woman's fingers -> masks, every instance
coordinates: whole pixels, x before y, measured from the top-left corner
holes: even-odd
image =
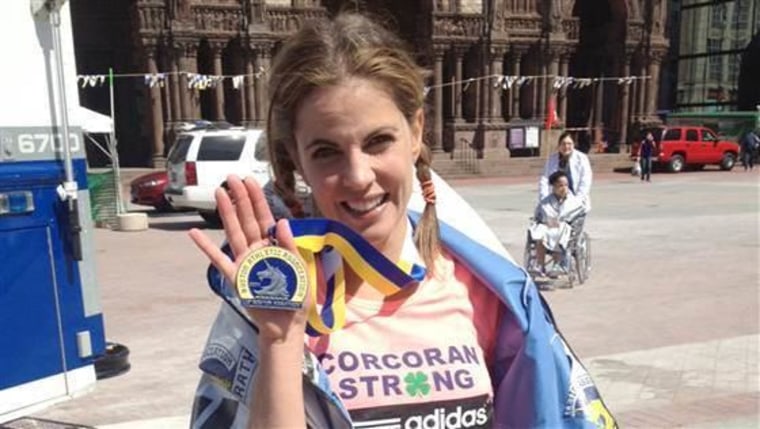
[[[278,241],[278,245],[295,254],[295,255],[299,255],[291,229],[289,223],[288,219],[280,219],[276,225],[276,237]]]
[[[263,234],[259,227],[248,190],[241,180],[236,176],[230,176],[227,181],[229,187],[235,202],[234,204],[240,225],[249,245],[261,240]]]
[[[197,247],[206,255],[213,265],[223,273],[227,278],[232,279],[235,277],[236,269],[235,265],[229,258],[208,236],[201,231],[194,228],[189,231],[189,235]]]
[[[261,187],[254,178],[246,177],[243,182],[247,190],[262,236],[266,235],[268,230],[275,222],[265,196]]]
[[[215,197],[217,204],[217,209],[225,230],[226,238],[236,258],[245,254],[248,248],[248,243],[244,234],[241,228],[237,213],[227,192],[220,187],[215,190]]]

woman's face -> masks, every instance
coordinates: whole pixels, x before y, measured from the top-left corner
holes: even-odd
[[[296,113],[294,136],[296,141],[296,158],[300,173],[311,187],[317,207],[325,217],[340,221],[359,233],[383,252],[399,253],[403,244],[406,227],[407,205],[412,192],[413,166],[420,153],[424,116],[420,108],[410,125],[396,105],[390,94],[381,86],[365,79],[351,78],[337,85],[316,89],[305,98]]]
[[[569,156],[572,152],[574,148],[574,144],[573,139],[569,136],[567,136],[558,142],[558,152],[564,157]]]
[[[557,198],[563,198],[567,195],[569,188],[569,182],[567,178],[563,176],[557,179],[553,185],[553,192]]]

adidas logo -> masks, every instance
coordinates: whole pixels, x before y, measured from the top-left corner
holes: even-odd
[[[388,429],[468,429],[483,428],[490,423],[489,413],[486,406],[464,410],[462,406],[457,406],[454,410],[447,412],[446,408],[437,408],[432,413],[424,414],[413,414],[404,418],[393,418],[355,423],[355,428],[360,429],[377,429],[381,428]]]
[[[477,408],[463,410],[463,406],[457,406],[455,410],[447,412],[445,408],[438,408],[432,413],[424,415],[413,415],[408,417],[404,422],[403,429],[455,429],[476,428],[485,427],[489,420],[489,413],[485,406]]]

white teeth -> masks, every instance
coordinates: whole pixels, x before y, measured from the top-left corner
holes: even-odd
[[[384,202],[385,196],[381,196],[371,200],[345,202],[345,205],[351,210],[357,212],[367,212],[379,206]]]

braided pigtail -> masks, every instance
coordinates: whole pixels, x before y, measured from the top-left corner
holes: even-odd
[[[418,250],[428,269],[434,269],[434,262],[439,252],[439,227],[438,223],[435,203],[436,199],[434,186],[432,180],[430,168],[431,155],[428,146],[422,143],[422,150],[415,164],[416,170],[416,175],[422,189],[423,197],[426,203],[420,220],[414,233],[414,240]]]
[[[292,216],[296,218],[300,218],[304,217],[304,208],[302,203],[296,193],[296,189],[295,166],[283,145],[275,145],[273,152],[273,160],[272,165],[275,172],[274,189],[288,208]]]

